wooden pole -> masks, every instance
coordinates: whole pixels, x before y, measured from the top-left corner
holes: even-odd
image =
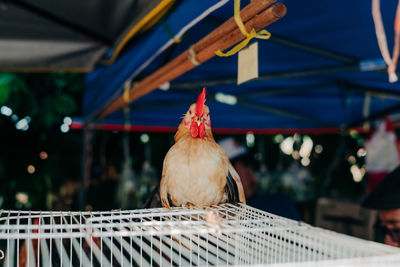
[[[147,94],[156,89],[161,85],[174,79],[196,67],[189,58],[190,53],[188,49],[170,62],[131,88],[129,94],[129,103]],[[231,27],[231,22],[228,21],[219,27],[191,47],[194,52],[196,61],[202,63],[215,56],[215,52],[219,49],[223,51],[244,39],[245,37],[235,25],[230,32],[225,29],[225,27]],[[244,24],[247,32],[249,32],[253,29],[258,31],[262,29],[283,17],[286,13],[286,7],[281,3],[276,3],[271,7],[256,15],[250,19]],[[102,118],[114,112],[123,107],[126,103],[122,95],[104,108],[99,114],[98,118]],[[243,17],[247,17],[248,15],[243,14]],[[216,36],[221,36],[217,40]]]
[[[237,25],[233,17],[232,17],[209,34],[196,43],[195,47],[197,51],[201,50],[213,43],[217,41],[223,36],[236,29]],[[251,19],[263,10],[264,10],[277,0],[254,0],[241,10],[240,16],[244,24]]]
[[[86,207],[87,201],[87,196],[86,196],[90,181],[91,168],[93,159],[93,149],[92,144],[93,130],[89,129],[86,125],[83,130],[82,157],[82,166],[81,181],[81,185],[79,195],[79,210],[84,211]]]

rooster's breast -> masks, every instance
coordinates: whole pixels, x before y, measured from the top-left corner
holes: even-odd
[[[214,204],[218,204],[225,201],[224,189],[226,184],[226,177],[228,170],[228,166],[226,166],[224,156],[217,144],[205,140],[192,138],[183,142],[179,142],[174,145],[167,154],[164,163],[164,175],[167,183],[168,191],[172,204],[176,206],[191,204],[198,206],[209,206]]]

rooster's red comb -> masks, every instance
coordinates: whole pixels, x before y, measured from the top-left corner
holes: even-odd
[[[206,100],[205,95],[206,97],[206,91],[204,87],[203,90],[198,97],[197,103],[196,106],[196,116],[199,117],[203,116],[203,112],[204,106]]]

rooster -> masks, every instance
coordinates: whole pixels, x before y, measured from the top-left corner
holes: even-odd
[[[161,201],[162,206],[170,209],[170,206],[203,207],[228,202],[246,202],[243,187],[239,176],[233,167],[224,151],[215,141],[211,129],[210,112],[208,106],[205,105],[206,97],[205,87],[198,98],[197,103],[191,105],[189,109],[184,116],[175,135],[175,143],[170,149],[166,155],[163,164],[162,177],[159,188],[159,196],[157,188],[147,202],[147,206],[154,207],[154,203]]]

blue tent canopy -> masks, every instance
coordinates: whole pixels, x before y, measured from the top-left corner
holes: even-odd
[[[129,124],[134,128],[154,130],[177,126],[182,115],[197,98],[203,87],[207,87],[207,104],[210,108],[213,128],[219,130],[245,131],[250,130],[262,132],[292,130],[343,129],[343,127],[358,126],[368,119],[396,113],[400,110],[400,82],[389,84],[384,62],[381,58],[375,34],[370,1],[361,0],[345,1],[313,0],[306,3],[294,0],[283,1],[287,8],[287,15],[266,28],[272,35],[269,40],[253,40],[259,42],[259,78],[236,86],[237,56],[213,58],[171,82],[169,90],[155,90],[131,104]],[[87,75],[84,105],[84,118],[89,122],[99,110],[123,93],[124,84],[126,80],[140,81],[177,56],[228,19],[233,16],[233,1],[185,0],[180,2],[165,20],[134,40],[126,51],[113,65],[101,67]],[[382,1],[381,8],[390,50],[393,46],[393,25],[397,1]],[[107,124],[125,124],[123,111],[118,111],[97,122]],[[190,27],[183,35],[179,43],[175,43],[170,39],[190,23]],[[199,21],[195,24],[191,24],[196,17]],[[166,49],[158,55],[161,47]],[[243,0],[242,7],[249,2]]]

